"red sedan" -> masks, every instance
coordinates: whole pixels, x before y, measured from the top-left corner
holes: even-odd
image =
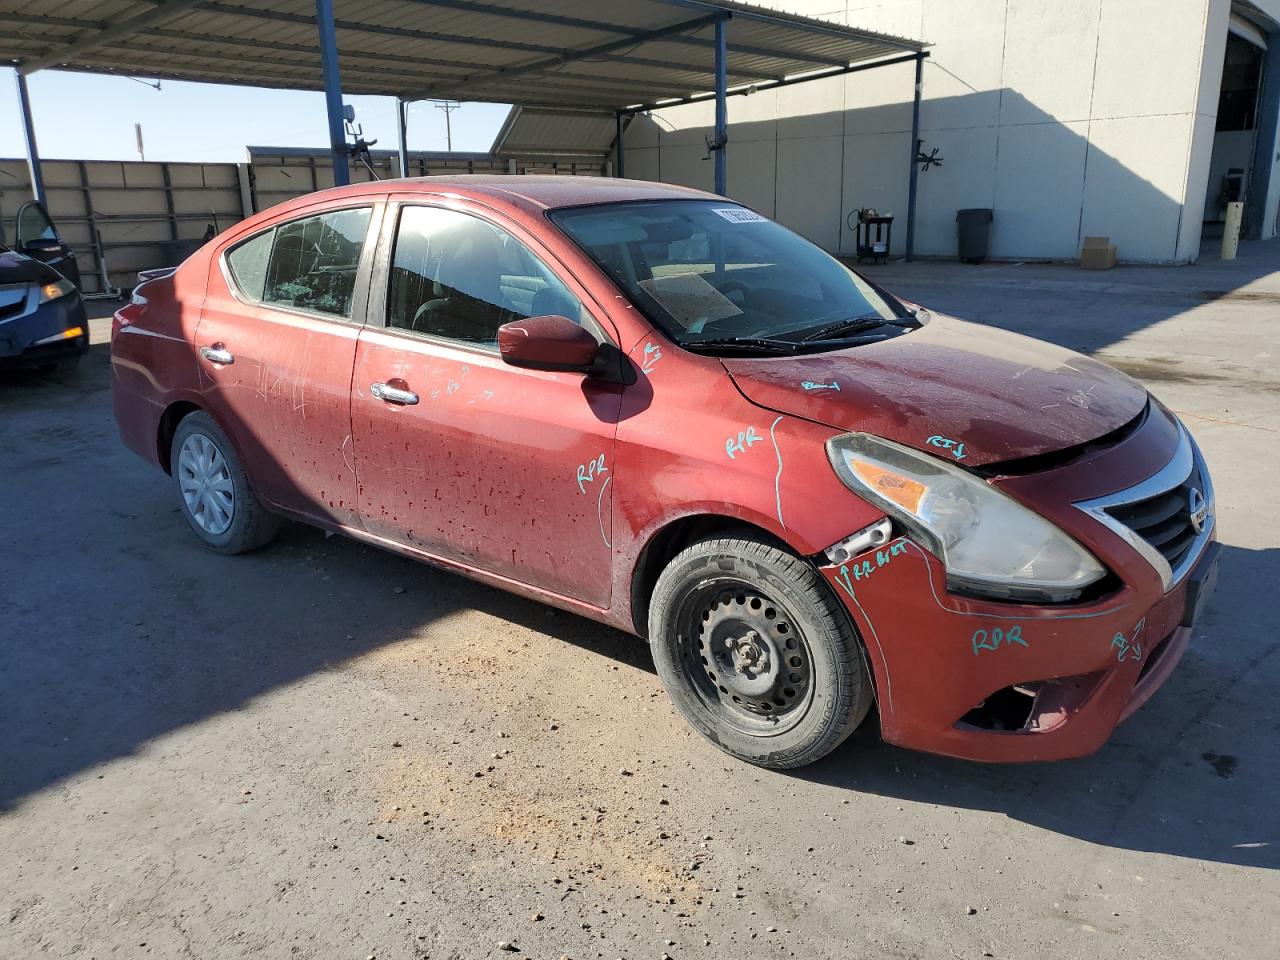
[[[265,545],[283,516],[344,533],[647,637],[661,681],[688,722],[728,753],[767,767],[799,767],[832,751],[875,708],[883,738],[908,747],[988,761],[1056,759],[1090,753],[1168,677],[1182,655],[1216,563],[1214,496],[1203,458],[1182,423],[1132,379],[1083,355],[904,304],[788,230],[727,199],[667,185],[583,178],[459,177],[364,184],[303,197],[250,218],[210,242],[169,277],[148,281],[116,316],[112,336],[114,407],[124,442],[170,474],[191,529],[211,550],[233,554]]]

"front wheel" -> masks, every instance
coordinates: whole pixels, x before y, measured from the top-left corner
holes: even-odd
[[[729,754],[760,766],[782,769],[802,766],[820,759],[844,741],[867,715],[874,697],[861,644],[830,590],[811,565],[750,533],[701,541],[677,554],[658,579],[650,607],[649,637],[658,674],[677,708],[694,728]]]

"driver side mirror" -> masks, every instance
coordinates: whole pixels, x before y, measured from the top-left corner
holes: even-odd
[[[498,348],[504,362],[513,366],[532,369],[588,373],[595,367],[600,345],[586,329],[564,316],[548,315],[515,321],[499,326],[497,333]]]

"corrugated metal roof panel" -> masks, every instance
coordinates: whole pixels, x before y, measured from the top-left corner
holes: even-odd
[[[622,108],[706,93],[713,84],[714,32],[710,17],[728,16],[730,84],[761,83],[919,50],[919,43],[728,0],[630,0],[625,4],[603,4],[594,0],[335,0],[335,21],[344,91],[419,98],[447,97],[540,106]],[[0,19],[15,26],[0,37],[0,59],[15,60],[26,71],[46,67],[301,89],[323,89],[312,0],[167,0],[99,0],[72,5],[56,0],[0,0]]]
[[[500,156],[579,153],[586,156],[603,157],[611,151],[616,132],[615,116],[606,112],[571,111],[532,107],[514,107],[494,141],[492,152]]]

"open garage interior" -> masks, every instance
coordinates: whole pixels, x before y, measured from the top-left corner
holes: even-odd
[[[1277,108],[1280,103],[1280,55],[1273,48],[1280,38],[1273,22],[1246,15],[1248,4],[1233,9],[1225,44],[1222,79],[1214,129],[1204,217],[1206,238],[1220,236],[1225,222],[1228,202],[1239,201],[1244,204],[1244,233],[1249,236],[1265,238],[1275,236],[1280,225],[1280,183],[1276,183],[1280,154],[1276,138]]]

